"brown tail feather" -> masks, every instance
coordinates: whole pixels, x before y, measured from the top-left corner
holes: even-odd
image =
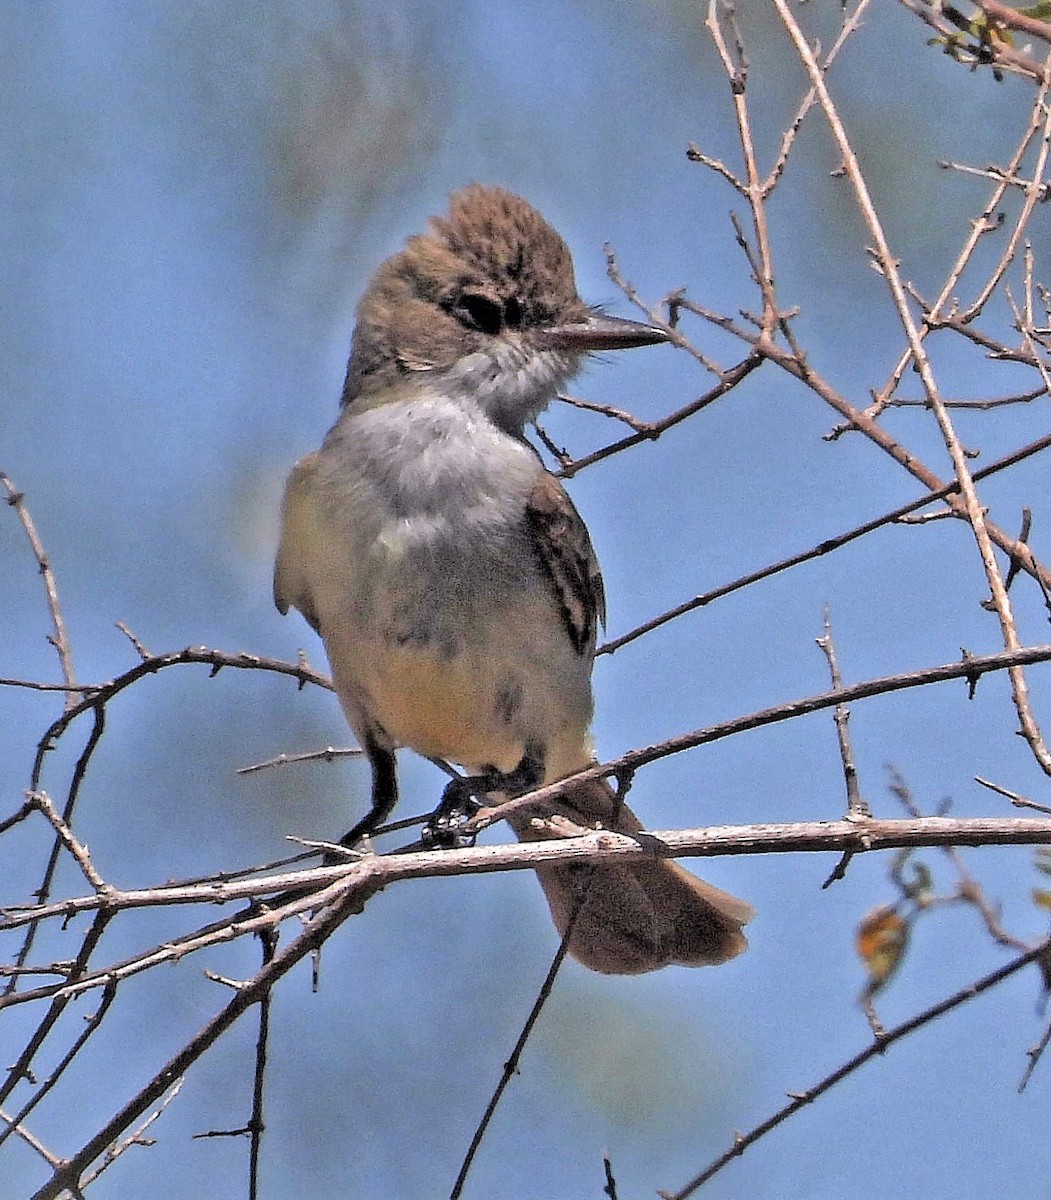
[[[703,881],[670,860],[654,859],[625,865],[593,867],[583,864],[540,867],[537,872],[559,933],[564,935],[578,905],[568,951],[589,969],[608,974],[638,974],[674,964],[698,966],[723,963],[742,952],[748,944],[740,928],[753,916],[753,907]],[[581,826],[602,827],[631,835],[643,829],[635,814],[617,798],[604,780],[583,783],[557,801],[557,811]],[[540,840],[560,836],[557,832],[537,828],[530,823],[538,811],[526,809],[510,815],[509,822],[520,840]]]

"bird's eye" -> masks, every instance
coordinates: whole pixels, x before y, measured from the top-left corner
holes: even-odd
[[[512,296],[506,302],[504,308],[504,318],[506,325],[513,328],[517,328],[521,325],[523,317],[522,307],[519,301],[516,297]]]
[[[453,307],[454,314],[463,324],[487,334],[494,335],[500,332],[504,319],[504,311],[498,303],[486,295],[475,293],[465,293]]]

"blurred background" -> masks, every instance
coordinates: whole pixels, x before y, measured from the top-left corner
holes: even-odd
[[[759,304],[727,217],[744,206],[722,179],[685,158],[688,141],[737,166],[736,135],[725,77],[703,27],[704,6],[685,0],[302,0],[298,4],[41,1],[0,7],[0,282],[0,465],[24,492],[56,572],[80,680],[108,680],[136,661],[117,619],[157,652],[198,644],[325,664],[320,644],[299,617],[280,618],[269,599],[280,490],[293,460],[316,446],[335,416],[357,300],[371,271],[466,181],[500,183],[531,199],[571,244],[584,298],[630,312],[605,273],[604,242],[641,293],[654,301],[681,285],[701,304],[730,313]],[[732,1140],[867,1043],[852,930],[869,907],[892,898],[885,856],[854,860],[846,880],[822,892],[832,856],[704,860],[701,872],[757,906],[749,953],[723,969],[608,980],[567,963],[475,1166],[466,1196],[600,1196],[607,1150],[624,1200],[679,1186]],[[444,1196],[557,945],[539,888],[522,872],[400,885],[377,897],[327,945],[316,996],[306,963],[278,988],[273,1019],[262,1189],[266,1197]],[[940,522],[893,528],[689,615],[597,663],[595,740],[602,757],[828,687],[826,662],[814,644],[828,603],[844,678],[853,681],[1001,648],[968,528]],[[666,608],[918,496],[918,485],[859,435],[823,441],[836,416],[770,367],[681,428],[580,474],[570,485],[603,561],[613,637]],[[287,835],[338,837],[366,805],[367,769],[354,761],[236,776],[239,766],[349,740],[334,697],[272,676],[184,667],[143,682],[115,703],[79,803],[77,828],[107,879],[137,887],[281,856]],[[1018,1200],[1047,1196],[1047,1065],[1018,1097],[1025,1050],[1040,1036],[1038,979],[1028,972],[902,1044],[758,1144],[711,1183],[704,1196],[957,1198],[1009,1187]],[[907,279],[933,295],[988,187],[938,169],[938,159],[1004,163],[1029,119],[1031,86],[968,71],[925,44],[930,32],[898,6],[877,5],[829,76]],[[770,208],[780,302],[801,308],[795,329],[814,366],[861,407],[895,364],[902,341],[826,133],[811,116]],[[863,792],[880,815],[901,814],[885,785],[893,763],[928,812],[949,798],[960,816],[1010,811],[972,781],[976,773],[1045,800],[1044,782],[1018,737],[1004,679],[987,677],[969,704],[963,683],[856,704],[851,721]],[[681,755],[641,772],[631,802],[650,827],[838,818],[846,804],[831,715],[825,712]],[[126,983],[105,1026],[29,1127],[57,1154],[71,1153],[230,997],[201,974],[249,975],[257,965],[249,946],[190,958]],[[249,1115],[255,1025],[245,1019],[199,1064],[162,1120],[91,1188],[92,1197],[244,1197],[247,1144],[192,1134],[242,1125]],[[951,908],[920,921],[908,961],[877,1007],[889,1026],[1005,961],[970,909]],[[0,676],[58,680],[40,580],[13,512],[0,518]],[[574,391],[652,419],[687,403],[711,385],[688,356],[656,347],[593,365]],[[740,13],[752,61],[749,95],[765,172],[806,82],[769,7],[751,2]],[[55,697],[0,688],[0,818],[20,805],[37,739],[61,708]],[[967,860],[1015,933],[1042,934],[1031,850],[985,850]],[[935,363],[945,393],[968,399],[1033,385],[1029,377],[937,340]],[[960,418],[961,435],[988,461],[1046,431],[1044,402]],[[1037,458],[982,489],[996,519],[1009,528],[1047,493],[1047,461]],[[3,902],[37,887],[45,831],[27,823],[0,846]],[[119,958],[187,926],[188,914],[115,921],[99,959]],[[602,417],[557,406],[544,425],[579,456],[622,432]],[[950,477],[932,417],[909,408],[886,418],[909,448]],[[15,1138],[4,1147],[0,1198],[28,1196],[48,1172]],[[404,753],[402,816],[434,804],[441,777]],[[61,799],[87,726],[68,735],[45,770],[44,787]],[[1048,641],[1040,600],[1022,580],[1014,593],[1023,640]],[[801,7],[810,33],[830,45],[842,12],[836,0]],[[20,1010],[0,1024],[0,1057],[11,1063],[35,1015]],[[744,352],[706,326],[684,326],[725,367]],[[1038,716],[1048,712],[1047,670],[1029,673]],[[943,891],[957,882],[943,856],[922,855]],[[50,947],[76,953],[85,925],[75,921]],[[1031,228],[1039,263],[1048,236],[1041,212]],[[1038,509],[1033,548],[1049,551]],[[60,895],[84,887],[65,873]]]

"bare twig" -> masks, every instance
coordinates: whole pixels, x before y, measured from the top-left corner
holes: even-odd
[[[65,703],[68,710],[75,704],[77,687],[70,643],[59,599],[57,585],[51,565],[26,504],[24,494],[17,489],[8,475],[0,471],[0,484],[6,493],[8,503],[16,512],[25,532],[43,580],[47,602],[55,633],[49,640],[57,651],[64,681],[64,688],[68,690]]]
[[[1042,1036],[1036,1044],[1028,1049],[1026,1053],[1028,1061],[1018,1084],[1018,1093],[1024,1092],[1040,1060],[1051,1042],[1051,1023],[1047,1023]]]
[[[617,1200],[618,1196],[616,1182],[613,1173],[611,1160],[608,1154],[603,1154],[604,1181],[603,1193],[611,1200]]]
[[[873,1059],[880,1057],[896,1042],[1001,983],[1048,952],[1049,943],[1045,942],[1020,955],[1002,967],[982,977],[906,1021],[886,1031],[883,1035],[806,1091],[792,1094],[790,1101],[746,1134],[736,1134],[732,1146],[679,1190],[658,1192],[665,1200],[685,1200],[734,1159],[739,1157],[762,1137]]]
[[[472,832],[518,808],[549,803],[562,794],[562,789],[584,781],[613,775],[620,771],[634,771],[650,762],[721,739],[746,729],[752,729],[871,696],[958,678],[967,678],[972,689],[982,674],[990,670],[1026,665],[1051,658],[1051,645],[985,656],[966,655],[960,662],[846,686],[840,689],[751,713],[743,717],[674,737],[644,749],[631,751],[608,763],[590,768],[555,784],[548,785],[527,796],[509,801],[492,810],[484,810],[464,827],[464,832]]]
[[[47,1079],[40,1085],[14,1118],[7,1129],[0,1131],[0,1145],[4,1142],[11,1133],[16,1131],[35,1108],[56,1085],[83,1047],[101,1025],[116,995],[118,985],[112,980],[103,985],[101,998],[98,1007],[85,1023],[78,1037],[56,1066],[52,1069]]]
[[[238,991],[224,1009],[202,1027],[154,1076],[144,1087],[54,1172],[50,1180],[33,1194],[32,1200],[58,1200],[64,1190],[81,1186],[82,1176],[97,1158],[174,1085],[190,1066],[248,1009],[261,1001],[277,981],[332,933],[363,901],[359,890],[336,884],[314,897],[320,911],[306,925],[301,935],[282,951],[278,951],[272,960]]]
[[[81,1190],[86,1189],[115,1161],[132,1146],[153,1144],[145,1137],[147,1131],[163,1114],[178,1095],[184,1080],[180,1078],[175,1081],[154,1110],[146,1116],[142,1122],[124,1138],[119,1140],[109,1148],[97,1166],[84,1175],[81,1182]]]
[[[32,807],[41,812],[55,831],[60,842],[71,855],[92,887],[101,892],[105,891],[107,886],[92,863],[87,847],[78,841],[67,822],[57,813],[49,796],[43,792],[29,793],[28,800]]]
[[[619,440],[570,462],[563,462],[558,473],[561,477],[571,478],[585,468],[645,442],[657,440],[662,434],[696,414],[728,393],[761,364],[761,357],[750,353],[746,358],[723,373],[714,387],[691,402],[665,417],[651,422],[644,431],[637,431]],[[652,320],[669,332],[669,340],[676,344],[685,345],[685,340],[655,314]],[[614,262],[610,257],[609,273],[612,280],[620,286],[629,287],[621,278]]]
[[[82,941],[76,958],[57,989],[46,984],[40,994],[51,1001],[45,1014],[35,1029],[26,1040],[16,1060],[8,1069],[6,1078],[0,1085],[0,1105],[5,1102],[22,1080],[31,1078],[31,1065],[44,1042],[58,1022],[76,991],[64,992],[64,987],[85,990],[95,987],[110,987],[111,980],[107,976],[93,978],[87,968],[108,924],[111,914],[98,910],[89,930]],[[0,1006],[11,1001],[13,996],[20,997],[31,993],[15,993],[10,987],[0,999]],[[17,981],[16,975],[11,981],[14,985]],[[96,893],[96,898],[101,899],[100,893]]]
[[[1015,807],[1027,808],[1046,813],[1051,815],[1051,806],[1038,803],[989,780],[975,775],[975,781],[982,786],[1008,798]]]
[[[0,1120],[4,1123],[53,1168],[61,1164],[61,1159],[47,1148],[44,1143],[23,1126],[19,1124],[16,1119],[0,1108]]]
[[[526,842],[371,856],[357,863],[316,868],[213,888],[209,885],[178,889],[162,886],[114,893],[104,902],[96,894],[76,897],[42,911],[10,912],[2,925],[17,925],[21,920],[93,911],[105,903],[107,913],[135,908],[193,904],[212,904],[294,890],[303,896],[272,910],[257,906],[142,954],[81,976],[0,997],[0,1010],[51,998],[66,998],[123,979],[162,962],[175,962],[198,950],[266,929],[292,916],[317,908],[323,895],[334,888],[354,886],[362,896],[404,880],[535,869],[550,864],[599,864],[659,857],[712,857],[794,853],[872,852],[904,847],[1039,845],[1051,841],[1051,823],[1041,818],[964,818],[932,817],[890,820],[869,817],[849,820],[757,824],[646,831],[632,836],[596,829],[579,836]],[[560,784],[543,790],[548,797]],[[487,820],[500,810],[489,810]]]
[[[504,1092],[517,1072],[522,1053],[540,1015],[552,992],[556,978],[566,957],[573,930],[589,889],[592,872],[588,872],[560,943],[508,1059],[505,1063],[498,1083],[475,1130],[450,1194],[450,1200],[460,1200],[468,1174]]]
[[[253,1080],[252,1112],[249,1124],[250,1134],[249,1181],[249,1200],[258,1200],[260,1193],[260,1172],[262,1137],[265,1127],[264,1117],[265,1077],[268,1051],[272,990],[267,990],[262,995],[259,1005],[259,1024]],[[277,948],[277,929],[264,930],[260,935],[263,950],[262,963],[264,969],[272,962]]]
[[[558,397],[559,401],[569,406],[596,413],[621,422],[636,432],[646,434],[650,429],[650,422],[642,420],[625,411],[612,406],[591,401],[564,393],[560,393]]]
[[[805,562],[832,552],[888,524],[904,521],[906,517],[929,504],[958,492],[958,483],[954,482],[843,533],[824,539],[812,548],[750,573],[672,608],[624,634],[605,643],[597,650],[597,655],[612,653],[656,628],[725,596]],[[986,478],[1046,449],[1051,448],[1051,434],[999,460],[972,475],[975,481]]]
[[[856,764],[849,732],[849,709],[841,703],[834,708],[834,715],[840,756],[843,768],[847,799],[847,818],[870,816],[870,810],[860,793]],[[827,659],[833,690],[841,690],[843,685],[831,631],[829,609],[826,605],[824,617],[824,634],[815,640]]]
[[[338,748],[329,746],[324,749],[293,754],[282,753],[270,759],[238,768],[237,774],[246,775],[265,770],[290,765],[297,765],[309,762],[320,762],[329,763],[346,758],[361,758],[365,752],[356,747]]]

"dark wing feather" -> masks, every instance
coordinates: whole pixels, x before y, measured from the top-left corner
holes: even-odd
[[[284,615],[292,605],[299,610],[315,630],[319,632],[319,622],[311,586],[315,552],[322,536],[317,527],[313,500],[316,487],[317,454],[313,453],[300,460],[293,469],[287,481],[283,504],[281,537],[274,572],[274,600],[279,611]]]
[[[599,565],[586,527],[565,490],[553,475],[544,472],[538,479],[527,501],[526,519],[536,555],[552,587],[567,634],[576,651],[581,655],[593,653],[597,635],[597,624],[605,622],[605,596]]]

